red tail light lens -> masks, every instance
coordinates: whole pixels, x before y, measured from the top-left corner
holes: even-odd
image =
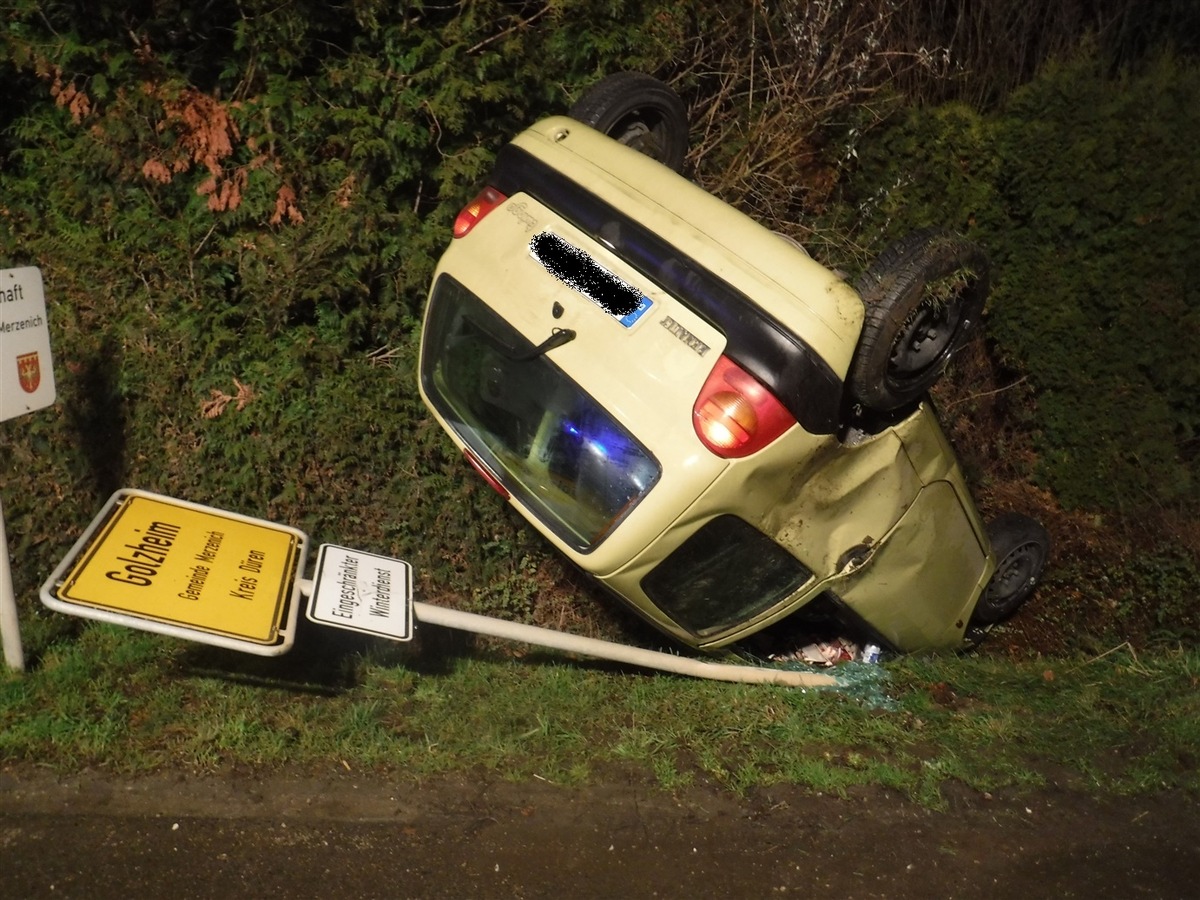
[[[491,187],[487,187],[460,211],[454,223],[453,230],[453,238],[461,238],[467,234],[489,213],[505,201],[508,197]]]
[[[708,449],[722,458],[739,458],[747,456],[767,446],[796,423],[795,419],[770,391],[727,357],[721,356],[708,377],[694,405],[693,424],[697,435]]]
[[[510,494],[499,479],[475,453],[469,449],[464,448],[464,456],[473,469],[479,474],[490,487],[506,500],[510,498]]]

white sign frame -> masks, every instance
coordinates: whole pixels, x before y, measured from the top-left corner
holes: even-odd
[[[404,643],[412,639],[414,628],[412,566],[405,561],[331,544],[322,544],[319,549],[307,612],[308,619],[314,623],[383,637]],[[359,571],[368,565],[372,572],[364,579],[359,577]]]
[[[137,489],[123,488],[115,492],[42,586],[39,597],[47,608],[66,614],[262,656],[277,656],[288,652],[294,645],[299,608],[302,604],[303,573],[307,562],[309,539],[305,533],[292,527]],[[286,608],[279,625],[276,643],[266,644],[133,614],[61,599],[58,595],[59,589],[81,555],[85,553],[118,504],[130,497],[143,497],[203,514],[213,514],[223,518],[288,534],[296,540],[294,568],[290,576],[290,590],[285,600]]]
[[[57,399],[41,269],[31,266],[17,268],[0,269],[0,422],[48,407]]]

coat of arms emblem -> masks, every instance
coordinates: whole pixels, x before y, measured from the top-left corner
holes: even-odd
[[[40,385],[41,379],[39,353],[34,352],[17,355],[16,360],[20,385],[26,393],[34,393]]]

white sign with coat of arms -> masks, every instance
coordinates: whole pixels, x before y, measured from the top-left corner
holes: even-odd
[[[56,397],[49,333],[41,274],[36,266],[0,270],[0,422],[53,405]]]

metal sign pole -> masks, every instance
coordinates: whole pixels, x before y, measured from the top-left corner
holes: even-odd
[[[39,268],[27,267],[0,269],[0,422],[52,405],[56,398],[49,329],[47,321],[43,282]],[[2,507],[0,507],[0,634],[6,663],[13,670],[24,671],[24,664]]]
[[[10,561],[2,505],[0,505],[0,636],[3,642],[4,659],[11,670],[21,672],[25,669],[24,656],[20,636],[15,595],[12,582]]]

